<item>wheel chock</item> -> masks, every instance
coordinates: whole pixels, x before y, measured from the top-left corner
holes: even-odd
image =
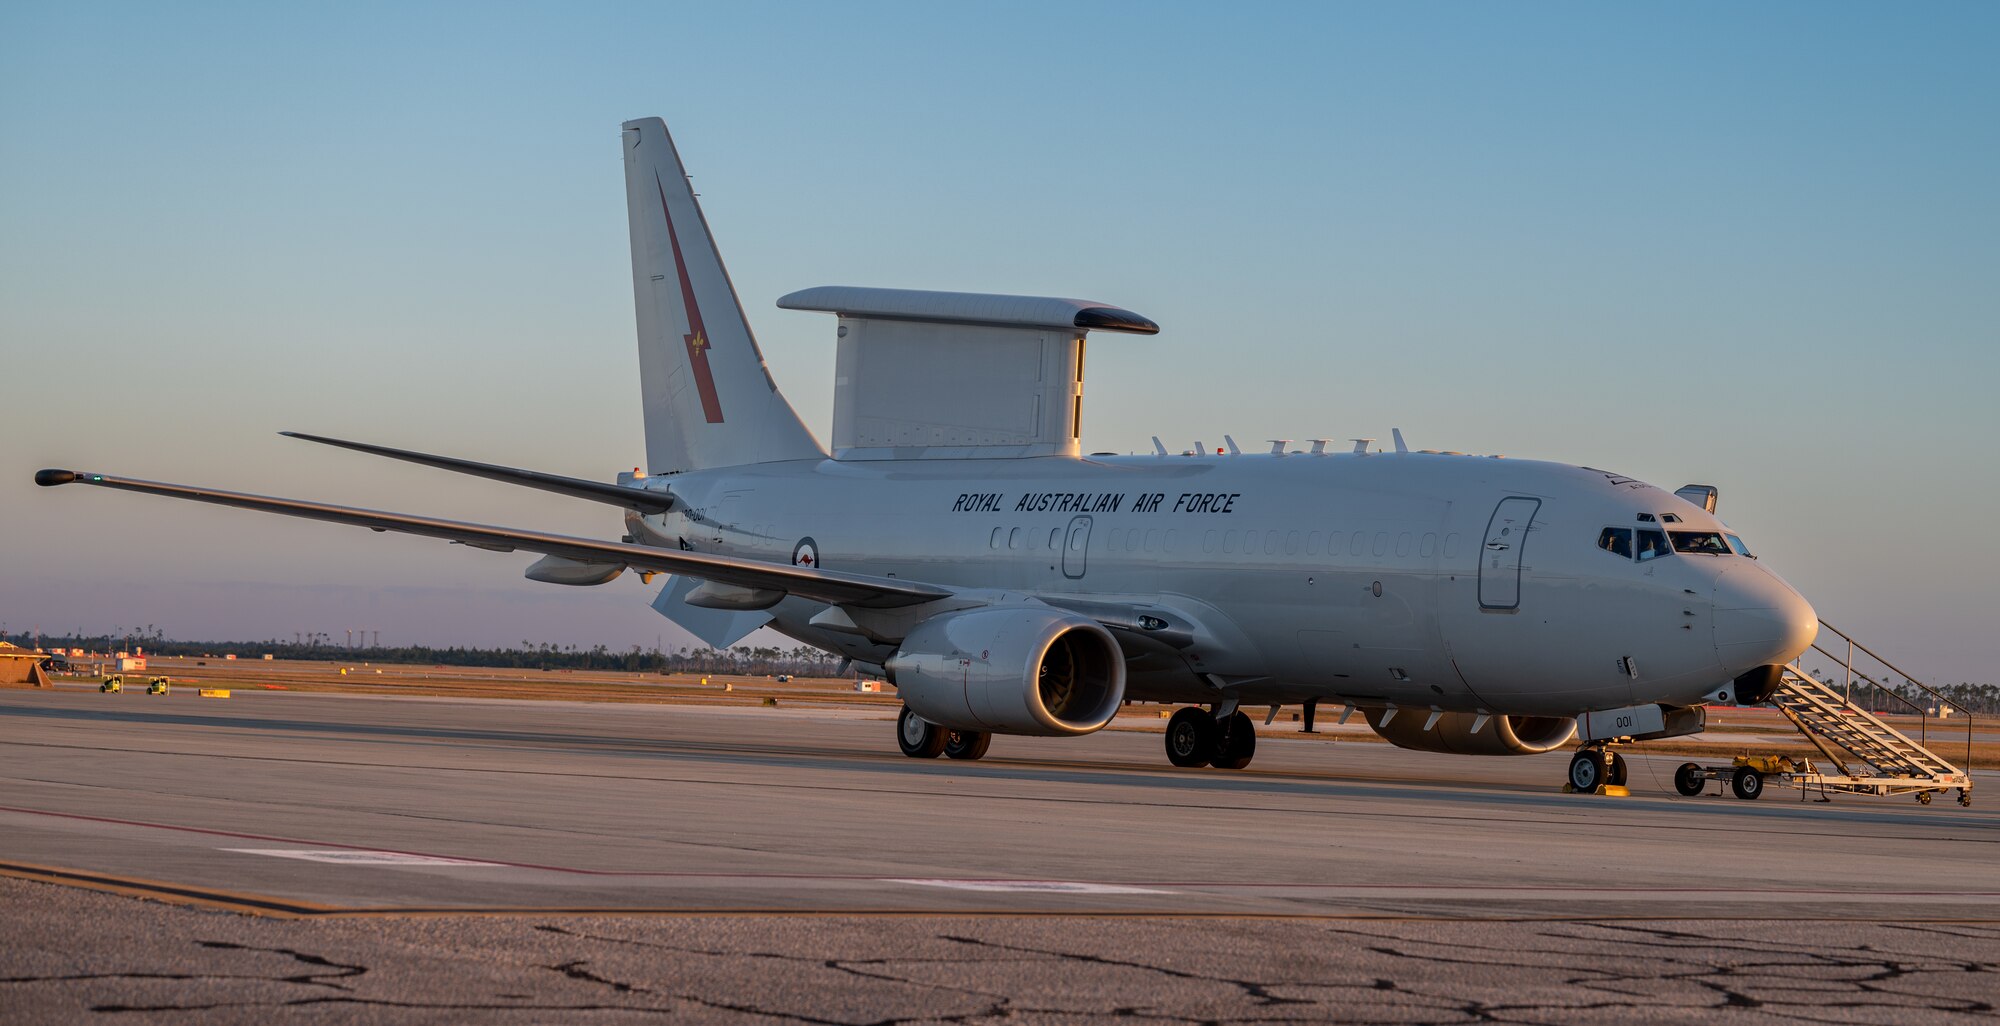
[[[777,699],[773,697],[767,697],[762,700],[761,705],[765,707],[777,707],[779,703]]]
[[[1629,786],[1603,784],[1589,791],[1580,791],[1571,784],[1566,782],[1562,786],[1562,793],[1571,794],[1585,793],[1602,796],[1615,797],[1630,797]]]

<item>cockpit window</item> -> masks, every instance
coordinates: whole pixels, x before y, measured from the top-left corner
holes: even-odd
[[[1733,533],[1724,535],[1730,547],[1738,554],[1748,558],[1755,558],[1741,538]]]
[[[1730,554],[1730,550],[1719,532],[1695,531],[1674,531],[1670,532],[1674,547],[1678,552],[1720,555]]]
[[[1681,519],[1678,515],[1671,513],[1665,513],[1660,515],[1660,521],[1664,523],[1680,523]]]
[[[1632,556],[1632,532],[1629,528],[1607,527],[1601,533],[1598,544],[1600,548],[1629,560]]]
[[[1666,537],[1662,532],[1654,530],[1642,530],[1637,532],[1637,559],[1642,562],[1667,555],[1669,550]]]

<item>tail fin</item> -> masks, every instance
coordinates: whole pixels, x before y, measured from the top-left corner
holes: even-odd
[[[624,123],[623,140],[648,467],[654,474],[776,461],[825,458],[825,452],[777,388],[766,367],[663,120],[651,118]]]

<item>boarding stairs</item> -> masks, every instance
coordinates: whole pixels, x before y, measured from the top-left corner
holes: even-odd
[[[1928,805],[1933,794],[1957,788],[1961,805],[1970,805],[1973,717],[1964,714],[1964,769],[1932,750],[1933,720],[1957,711],[1940,693],[1914,679],[1822,619],[1822,631],[1811,650],[1843,664],[1843,688],[1811,678],[1797,663],[1783,668],[1782,681],[1767,701],[1784,715],[1827,760],[1834,772],[1823,771],[1807,763],[1804,771],[1783,774],[1785,781],[1806,791],[1833,791],[1877,795],[1916,794],[1917,800]],[[1918,738],[1910,737],[1855,701],[1858,682],[1871,707],[1885,700],[1918,714]],[[1886,683],[1892,674],[1927,695],[1935,704],[1928,708],[1909,692]],[[1880,667],[1856,668],[1857,651]],[[1847,645],[1843,656],[1823,647],[1819,642]]]

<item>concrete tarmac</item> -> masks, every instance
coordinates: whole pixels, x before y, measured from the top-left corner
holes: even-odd
[[[892,721],[878,709],[730,708],[239,693],[229,700],[65,691],[0,691],[0,873],[0,916],[15,939],[0,957],[0,1020],[12,1009],[171,1009],[209,1002],[210,1012],[367,1004],[397,1021],[461,1021],[466,1007],[656,1016],[661,1009],[848,1023],[946,1016],[1074,1020],[1136,1006],[1122,994],[1151,980],[1161,1017],[1315,1019],[1332,1007],[1366,1009],[1354,1021],[1451,1021],[1512,1000],[1537,1021],[1687,1020],[1729,1007],[1898,1009],[1897,1022],[1990,1015],[2000,979],[2000,818],[1988,807],[1839,796],[1824,805],[1775,788],[1759,802],[1672,794],[1673,757],[1633,756],[1631,799],[1559,794],[1567,754],[1501,760],[1429,756],[1379,745],[1291,741],[1282,728],[1261,732],[1257,761],[1245,772],[1169,768],[1157,734],[1109,732],[1077,740],[999,738],[979,763],[905,759],[895,750]],[[1420,1002],[1368,991],[1380,981],[1432,987]],[[1722,981],[1754,961],[1762,997]],[[469,986],[485,997],[464,1007],[425,990]],[[695,984],[660,967],[692,959],[705,967]],[[804,999],[824,969],[827,1005]],[[168,909],[90,890],[191,906]]]

